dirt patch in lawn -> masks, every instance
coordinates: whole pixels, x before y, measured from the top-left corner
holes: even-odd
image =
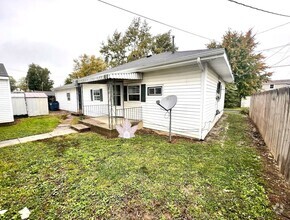
[[[273,208],[280,218],[281,219],[290,219],[290,184],[286,182],[285,177],[280,173],[276,162],[274,158],[267,147],[260,134],[258,130],[251,120],[248,117],[248,123],[250,128],[249,133],[252,138],[254,145],[258,151],[262,159],[264,172],[263,173],[263,178],[265,179],[268,196]]]

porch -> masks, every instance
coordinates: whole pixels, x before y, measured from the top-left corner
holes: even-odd
[[[118,132],[116,130],[116,125],[119,125],[123,123],[126,118],[131,122],[132,126],[134,125],[138,125],[138,129],[141,129],[143,127],[142,120],[142,107],[136,107],[117,109],[116,107],[106,104],[101,105],[83,105],[83,114],[89,118],[81,120],[81,123],[90,126],[91,130],[109,137],[114,137],[118,136]]]

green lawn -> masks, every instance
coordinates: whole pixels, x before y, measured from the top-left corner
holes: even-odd
[[[261,174],[261,161],[255,149],[250,146],[250,140],[246,131],[247,125],[243,116],[236,114],[228,114],[227,119],[223,121],[222,129],[229,125],[229,130],[224,129],[218,136],[218,140],[196,143],[185,140],[178,140],[173,144],[169,144],[166,137],[149,134],[140,134],[132,139],[108,139],[93,133],[78,134],[10,147],[0,149],[0,210],[9,209],[2,219],[19,219],[17,212],[26,206],[32,211],[31,219],[203,219],[271,219],[276,218],[269,207],[269,202],[264,189]]]
[[[50,132],[57,126],[59,122],[59,118],[56,116],[40,116],[38,117],[31,117],[27,118],[17,119],[15,124],[11,125],[0,126],[0,141],[11,139],[24,137],[28,136],[33,135]]]

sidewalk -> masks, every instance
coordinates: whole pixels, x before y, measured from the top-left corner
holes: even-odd
[[[12,145],[14,145],[28,142],[46,139],[54,137],[66,135],[78,132],[72,129],[71,129],[69,124],[61,124],[51,132],[42,134],[36,135],[20,138],[3,141],[0,142],[0,148]]]

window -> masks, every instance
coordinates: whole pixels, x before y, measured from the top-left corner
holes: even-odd
[[[71,100],[70,93],[65,94],[67,95],[67,101],[70,101]]]
[[[216,96],[216,100],[219,101],[221,98],[221,94],[222,86],[220,80],[217,84]]]
[[[93,90],[93,100],[96,101],[100,101],[101,99],[101,95],[100,90]]]
[[[95,90],[91,89],[90,91],[91,101],[103,101],[103,94],[102,89]]]
[[[140,101],[140,86],[138,85],[134,85],[136,86],[128,86],[128,101]]]
[[[153,87],[148,87],[147,90],[147,95],[150,96],[161,96],[162,94],[162,86],[157,86]]]
[[[274,84],[270,84],[270,89],[273,89],[274,88]]]
[[[217,84],[217,89],[216,93],[220,95],[221,93],[221,88],[222,86],[220,80]]]

